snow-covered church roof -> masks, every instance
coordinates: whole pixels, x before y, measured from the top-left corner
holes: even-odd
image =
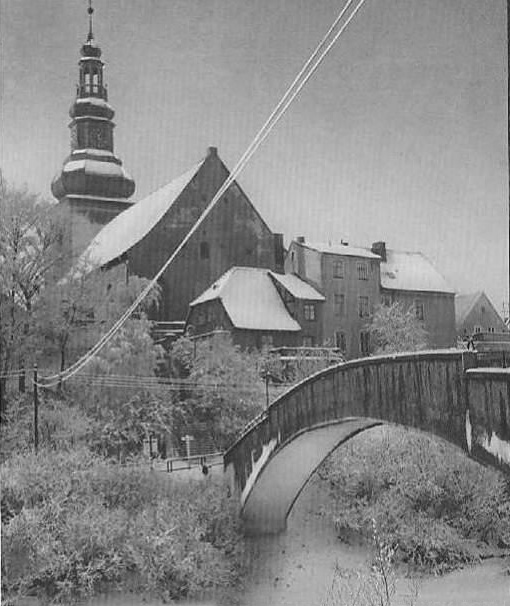
[[[77,267],[82,271],[89,271],[107,264],[121,256],[139,242],[155,227],[179,196],[198,171],[204,161],[203,160],[186,172],[121,213],[105,226],[94,238],[78,260]]]

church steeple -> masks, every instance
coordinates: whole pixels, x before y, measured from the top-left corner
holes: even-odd
[[[92,27],[93,20],[93,16],[94,10],[92,6],[92,0],[89,0],[89,4],[87,12],[88,12],[89,18],[89,31],[87,39],[88,43],[89,42],[93,40],[93,25]]]
[[[107,88],[104,79],[104,63],[101,58],[102,53],[94,38],[92,17],[94,10],[89,0],[88,12],[89,28],[86,40],[81,49],[79,64],[79,78],[75,100],[70,109],[71,153],[64,162],[62,169],[52,182],[52,193],[61,202],[67,202],[72,210],[87,216],[97,227],[96,231],[131,204],[128,200],[135,191],[135,183],[122,166],[122,162],[114,153],[113,121],[114,111],[108,100]]]

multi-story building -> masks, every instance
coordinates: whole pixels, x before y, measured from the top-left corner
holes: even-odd
[[[323,327],[322,332],[323,344],[339,348],[350,358],[368,355],[370,348],[370,343],[367,324],[375,306],[379,303],[380,257],[369,250],[344,243],[339,244],[309,243],[303,237],[299,237],[290,244],[285,264],[286,272],[295,274],[315,287],[325,298],[323,309]]]
[[[427,332],[427,343],[432,348],[446,348],[451,347],[456,343],[454,291],[448,284],[445,279],[422,253],[418,252],[387,250],[384,242],[377,242],[372,245],[372,251],[380,256],[380,295],[382,304],[389,304],[398,301],[406,308],[412,307],[417,319],[423,323],[423,327]]]
[[[370,337],[368,327],[372,313],[379,304],[390,304],[398,300],[406,308],[412,307],[427,332],[430,348],[453,347],[455,340],[454,292],[425,256],[421,253],[387,250],[384,242],[375,242],[371,249],[351,246],[345,243],[335,244],[321,244],[305,242],[304,237],[299,237],[290,244],[285,264],[286,271],[297,275],[312,285],[325,296],[323,311],[323,342],[343,349],[348,358],[368,355],[371,351]]]

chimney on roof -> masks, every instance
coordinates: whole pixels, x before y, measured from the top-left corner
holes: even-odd
[[[275,260],[275,271],[278,273],[284,273],[284,264],[285,252],[282,233],[273,233],[274,250]]]
[[[374,242],[372,245],[371,251],[375,254],[379,255],[381,258],[382,262],[387,262],[386,245],[384,241],[377,241],[379,242]]]
[[[210,145],[207,149],[207,156],[217,156],[217,147],[211,146]]]
[[[305,237],[303,236],[297,236],[296,241],[301,244],[304,244],[305,242]]]

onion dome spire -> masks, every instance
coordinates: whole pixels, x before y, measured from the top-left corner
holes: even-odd
[[[101,59],[101,49],[95,43],[93,31],[93,13],[92,0],[88,0],[88,8],[89,28],[86,41],[81,48],[79,64],[79,80],[76,98],[69,113],[72,120],[69,126],[71,133],[71,153],[65,161],[62,170],[55,178],[52,184],[52,192],[58,200],[73,198],[102,200],[106,203],[116,201],[120,203],[130,204],[127,199],[134,193],[135,183],[122,166],[122,162],[114,153],[113,129],[116,125],[112,122],[115,113],[108,101],[108,93],[104,78],[104,63]]]

